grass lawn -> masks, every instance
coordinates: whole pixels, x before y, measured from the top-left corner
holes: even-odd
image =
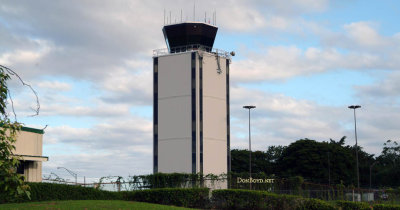
[[[63,209],[67,210],[74,209],[88,210],[91,209],[127,209],[158,209],[162,210],[167,209],[167,210],[172,209],[170,210],[179,209],[189,209],[187,208],[177,207],[139,202],[124,201],[110,200],[75,200],[73,201],[57,201],[35,202],[24,203],[6,204],[0,204],[0,209],[10,209],[14,210],[25,209],[41,209],[54,210]]]

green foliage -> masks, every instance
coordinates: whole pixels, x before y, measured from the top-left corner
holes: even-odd
[[[187,207],[195,207],[204,208],[209,205],[209,198],[208,200],[209,193],[209,189],[207,188],[160,188],[162,189],[141,190],[130,192],[123,192],[125,200],[145,202],[161,204],[166,205],[171,205]]]
[[[278,169],[276,161],[279,158],[286,147],[284,146],[269,146],[266,152],[260,151],[252,151],[252,173],[260,173],[262,172],[268,174],[274,174],[278,173]],[[234,149],[231,150],[232,164],[232,169],[231,167],[232,172],[238,173],[249,172],[249,150],[242,150]]]
[[[122,200],[122,194],[117,192],[112,192],[99,190],[92,188],[87,188],[79,186],[61,184],[47,183],[29,183],[31,191],[31,201],[44,201],[67,200]],[[27,199],[22,201],[28,201]]]
[[[302,189],[302,185],[304,181],[303,177],[299,176],[297,176],[289,178],[289,182],[292,189],[294,190],[295,194],[300,195]]]
[[[369,204],[367,203],[362,202],[344,201],[336,201],[336,204],[337,206],[342,208],[342,210],[370,210],[371,208]]]
[[[198,174],[175,173],[173,173],[167,174],[163,173],[157,173],[153,174],[147,175],[143,177],[144,183],[148,183],[146,184],[151,188],[170,188],[179,187],[183,187],[187,184],[188,180],[190,183],[200,181],[200,175]]]
[[[372,155],[367,153],[360,147],[356,148],[345,144],[346,136],[337,141],[333,140],[321,142],[305,138],[298,140],[287,146],[272,146],[268,147],[267,151],[252,151],[252,169],[253,173],[261,173],[282,178],[287,178],[297,176],[302,176],[308,182],[331,185],[335,186],[343,181],[343,184],[347,185],[356,184],[356,171],[355,150],[358,149],[359,159],[360,181],[361,186],[369,185],[369,170],[371,165],[375,160]],[[232,160],[232,171],[236,173],[248,173],[249,169],[249,150],[231,150]],[[397,184],[395,186],[400,185],[400,181],[396,181],[391,178],[389,180],[382,175],[379,179],[374,177],[374,173],[372,173],[373,182],[378,181]],[[387,154],[397,154],[396,152],[400,151],[400,146],[397,150],[398,145],[393,145],[385,150]],[[399,166],[395,169],[390,169],[392,176],[400,180],[400,163]],[[378,170],[378,165],[375,172],[384,171],[387,169],[383,168]],[[399,159],[400,162],[400,155],[398,155]]]
[[[304,139],[299,140],[291,144],[283,151],[282,155],[277,162],[279,165],[280,171],[279,175],[283,177],[297,176],[301,176],[312,182],[329,184],[329,176],[331,180],[330,183],[338,183],[342,180],[347,184],[355,183],[354,177],[355,177],[355,160],[354,156],[355,152],[353,147],[348,146],[344,146],[345,138],[344,136],[340,141],[335,141],[331,139],[330,142],[318,142],[314,140]],[[368,159],[369,157],[365,152],[365,154],[360,151],[359,154],[360,160]],[[362,177],[363,179],[367,179],[367,177]]]
[[[17,132],[21,129],[21,125],[16,122],[11,122],[8,118],[6,111],[8,91],[7,85],[6,81],[10,79],[9,75],[5,71],[1,66],[0,69],[0,203],[16,201],[18,199],[22,196],[26,196],[29,198],[30,194],[29,191],[29,187],[24,183],[23,176],[17,174],[16,169],[19,164],[19,160],[12,154],[15,149],[15,145]]]
[[[387,140],[383,148],[381,155],[377,159],[377,163],[373,171],[373,180],[377,186],[388,187],[400,186],[400,145],[395,141]]]
[[[342,179],[339,185],[338,183],[336,186],[337,191],[337,195],[340,200],[344,200],[345,199],[344,194],[345,184],[344,186]]]
[[[29,183],[31,190],[31,201],[47,201],[70,200],[123,200],[144,202],[189,207],[199,207],[204,208],[209,205],[209,188],[190,188],[186,189],[182,188],[166,188],[146,190],[127,191],[117,192],[104,191],[99,189],[80,187],[82,186],[48,183]],[[30,200],[28,198],[17,200],[21,202],[26,202]]]
[[[270,209],[275,210],[298,209],[307,209],[311,210],[324,209],[331,210],[336,209],[328,203],[321,200],[313,199],[306,199],[299,196],[285,195],[279,195],[262,191],[238,190],[231,190],[213,190],[212,195],[213,207],[217,209]]]
[[[129,183],[129,188],[124,190],[148,189],[163,188],[173,188],[204,187],[204,181],[207,180],[212,184],[216,181],[226,179],[226,173],[218,176],[212,174],[204,175],[200,174],[182,173],[156,173],[154,174],[134,176],[130,176],[126,182]],[[125,182],[122,178],[120,181]]]
[[[296,209],[309,210],[335,210],[336,208],[334,206],[327,202],[317,199],[305,199],[301,207],[300,207]]]
[[[373,204],[373,209],[376,210],[400,210],[400,205],[396,205],[382,204],[375,204],[374,206]]]
[[[0,65],[0,115],[4,117],[8,116],[7,115],[6,111],[7,101],[8,91],[7,80],[11,79],[10,78],[10,77]]]

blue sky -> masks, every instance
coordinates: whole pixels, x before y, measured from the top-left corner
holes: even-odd
[[[386,139],[399,140],[400,115],[398,111],[400,107],[400,30],[397,22],[400,18],[400,2],[392,0],[375,1],[281,0],[230,1],[196,1],[196,20],[203,20],[205,11],[209,15],[216,9],[219,29],[214,47],[228,51],[235,51],[231,66],[231,96],[232,148],[247,148],[247,114],[241,107],[249,102],[258,106],[253,112],[253,149],[263,150],[272,145],[287,145],[303,137],[323,141],[347,136],[346,144],[354,145],[352,112],[346,106],[358,103],[363,107],[357,111],[359,131],[359,144],[368,152],[379,155]],[[32,114],[30,107],[35,106],[31,92],[16,82],[10,83],[19,120],[27,126],[42,128],[48,125],[44,138],[44,155],[49,156],[51,160],[43,165],[44,175],[55,173],[68,178],[68,174],[56,169],[59,165],[76,171],[80,177],[95,178],[111,175],[127,175],[152,173],[152,50],[166,47],[161,30],[163,25],[163,10],[170,11],[173,17],[180,16],[180,8],[191,21],[193,4],[185,0],[123,1],[17,1],[2,0],[0,4],[0,63],[13,69],[38,92],[41,106],[40,115],[35,117],[25,117]]]

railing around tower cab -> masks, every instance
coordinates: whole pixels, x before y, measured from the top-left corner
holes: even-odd
[[[219,56],[224,57],[228,59],[232,58],[231,57],[230,53],[223,50],[208,47],[203,45],[195,44],[193,45],[188,45],[171,48],[169,51],[167,48],[153,50],[153,57],[154,57],[171,54],[180,53],[184,52],[197,51],[199,50],[215,54]]]

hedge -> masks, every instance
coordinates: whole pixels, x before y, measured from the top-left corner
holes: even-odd
[[[374,206],[373,204],[373,209],[376,210],[400,210],[400,205],[396,205],[382,204],[375,204]]]
[[[367,203],[361,202],[343,201],[336,201],[336,204],[337,206],[342,208],[342,210],[370,210],[371,208],[369,204]]]
[[[92,188],[88,188],[79,186],[71,185],[60,184],[48,183],[28,183],[31,189],[31,200],[26,198],[22,201],[38,201],[61,200],[122,200],[122,196],[121,193],[115,192],[104,191]]]
[[[338,208],[342,210],[367,210],[371,209],[370,204],[361,202],[341,201],[335,201],[336,206],[324,201],[316,199],[309,199],[298,196],[288,195],[280,195],[264,191],[229,189],[213,191],[211,199],[209,199],[209,189],[205,188],[166,188],[132,191],[112,192],[78,186],[48,183],[29,183],[31,194],[31,201],[27,197],[18,201],[25,202],[59,200],[121,200],[136,201],[169,205],[198,208],[231,209],[260,209],[285,210],[289,209],[308,210],[333,210]],[[373,210],[400,210],[400,205],[377,204],[373,205]]]
[[[24,198],[19,201],[22,202],[46,201],[55,200],[120,200],[137,201],[161,204],[188,207],[199,207],[206,208],[209,204],[209,189],[205,188],[166,188],[146,190],[115,192],[105,191],[92,188],[87,188],[79,186],[61,184],[47,183],[29,183],[31,194],[31,200]]]
[[[114,192],[100,190],[92,188],[87,188],[79,186],[61,184],[47,183],[28,183],[30,187],[31,199],[26,197],[17,199],[17,202],[53,201],[60,200],[120,200],[137,201],[169,205],[188,207],[196,207],[205,208],[209,206],[209,188],[165,188],[145,190]]]
[[[125,201],[126,200],[144,202],[161,204],[166,205],[171,205],[187,207],[192,207],[205,208],[209,206],[209,188],[159,188],[161,189],[137,190],[139,191],[122,192]]]
[[[230,189],[225,190],[213,190],[212,197],[213,207],[217,209],[274,209],[278,210],[295,209],[307,209],[311,210],[315,209],[330,210],[336,209],[328,203],[321,200],[313,199],[307,199],[299,196],[285,195],[280,195],[262,191],[238,190]]]
[[[297,208],[299,209],[308,210],[308,209],[317,210],[335,210],[336,208],[332,205],[331,204],[326,202],[322,200],[316,199],[305,199],[301,207]]]

